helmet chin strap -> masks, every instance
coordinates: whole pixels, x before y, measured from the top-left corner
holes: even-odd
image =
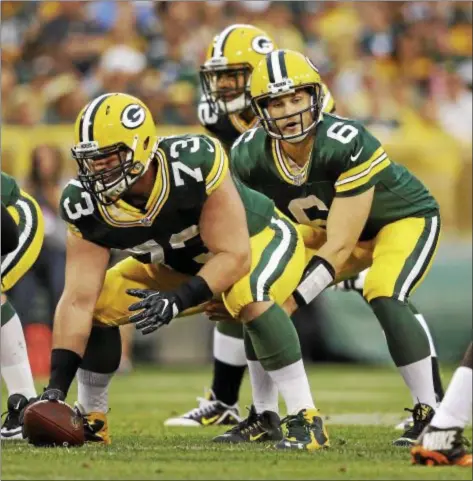
[[[247,99],[246,93],[244,93],[239,96],[233,100],[229,101],[218,100],[217,103],[219,108],[221,112],[235,113],[243,110],[250,105]]]
[[[120,196],[124,191],[132,185],[140,178],[145,174],[148,169],[151,162],[155,155],[158,148],[159,140],[156,136],[155,142],[151,151],[150,155],[147,160],[142,170],[138,174],[132,175],[128,174],[117,184],[104,191],[101,195],[112,197]],[[136,149],[138,143],[139,137],[135,134],[131,149],[132,151],[128,152],[126,161],[131,159]],[[102,188],[105,187],[98,181],[98,185]]]

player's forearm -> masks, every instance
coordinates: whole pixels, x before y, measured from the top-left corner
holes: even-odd
[[[83,357],[92,326],[94,304],[90,303],[81,302],[63,295],[59,302],[55,314],[53,336],[53,349],[67,349],[72,351]]]
[[[251,265],[251,253],[247,250],[240,252],[221,252],[213,256],[202,268],[198,273],[207,283],[214,294],[219,294],[225,291],[249,272]]]

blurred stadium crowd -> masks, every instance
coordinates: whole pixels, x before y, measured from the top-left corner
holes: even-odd
[[[38,262],[11,295],[22,320],[34,322],[35,316],[51,320],[56,303],[62,291],[64,271],[64,228],[57,216],[57,207],[62,186],[74,167],[73,161],[66,162],[68,142],[72,142],[72,129],[67,126],[67,142],[59,144],[59,124],[72,124],[84,103],[103,92],[122,91],[138,96],[149,106],[159,126],[176,126],[193,131],[198,129],[197,104],[201,94],[198,72],[214,35],[231,23],[251,23],[267,31],[280,47],[303,51],[318,66],[336,101],[337,113],[362,120],[383,140],[391,158],[406,165],[428,185],[441,204],[444,228],[454,232],[471,230],[472,66],[472,3],[455,1],[431,2],[341,2],[257,1],[225,2],[216,0],[195,2],[111,1],[1,1],[1,32],[2,60],[1,83],[3,131],[2,140],[2,170],[18,176],[18,157],[14,152],[25,142],[31,147],[19,181],[40,202],[46,221],[46,240]],[[41,310],[32,301],[38,289],[43,291]],[[40,130],[36,141],[33,132],[45,124],[52,130]],[[41,332],[26,336],[37,339]]]
[[[403,121],[402,108],[409,105],[438,121],[443,128],[461,142],[471,142],[471,96],[472,6],[470,2],[273,2],[264,0],[243,2],[204,1],[200,2],[162,2],[142,1],[130,2],[92,1],[2,2],[2,112],[4,122],[30,126],[40,123],[61,123],[73,121],[81,106],[88,100],[104,91],[125,91],[135,94],[148,103],[159,124],[192,125],[197,123],[195,106],[199,96],[197,70],[204,60],[207,47],[216,33],[231,23],[252,23],[269,32],[280,46],[305,52],[315,62],[334,93],[340,113],[391,126]]]

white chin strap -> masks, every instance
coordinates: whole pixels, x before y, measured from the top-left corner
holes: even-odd
[[[243,110],[250,105],[247,99],[246,94],[244,93],[238,97],[230,101],[217,100],[217,103],[220,111],[225,112],[231,113],[235,113]]]
[[[120,196],[124,191],[132,185],[140,178],[145,174],[148,169],[152,159],[153,159],[157,150],[159,141],[157,136],[151,152],[146,162],[142,171],[138,174],[125,176],[119,183],[105,190],[101,195],[112,198]],[[135,136],[132,147],[133,152],[129,152],[126,160],[130,159],[134,152],[138,143],[138,136]],[[100,188],[106,187],[101,182],[97,182]]]

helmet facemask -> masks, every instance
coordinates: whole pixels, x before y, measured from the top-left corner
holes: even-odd
[[[213,113],[220,115],[226,115],[243,111],[250,106],[251,101],[250,88],[250,79],[252,68],[250,64],[246,63],[228,65],[225,58],[212,58],[203,65],[200,69],[200,79],[203,92],[207,102]],[[222,76],[233,77],[236,88],[218,88],[219,80]]]
[[[290,143],[297,143],[303,141],[314,128],[320,120],[322,116],[323,97],[324,97],[322,86],[318,83],[301,85],[294,88],[284,89],[283,91],[254,98],[251,103],[253,109],[255,113],[260,119],[263,126],[269,136],[276,139],[286,141]],[[309,107],[288,115],[277,117],[271,117],[268,110],[268,107],[270,99],[293,93],[300,89],[308,90],[310,95],[310,103]],[[276,123],[286,119],[294,119],[301,127],[301,132],[290,135],[285,135]],[[306,127],[304,124],[304,113],[310,112],[312,121]]]
[[[72,155],[78,164],[79,169],[78,178],[85,190],[91,194],[100,204],[107,206],[113,204],[125,194],[130,188],[147,170],[150,162],[154,156],[154,148],[149,158],[144,163],[134,159],[134,155],[139,136],[135,136],[132,147],[131,148],[124,143],[117,143],[100,149],[97,142],[81,142],[71,149]],[[113,156],[116,155],[118,160],[118,165],[98,171],[94,171],[93,163],[101,159]]]

